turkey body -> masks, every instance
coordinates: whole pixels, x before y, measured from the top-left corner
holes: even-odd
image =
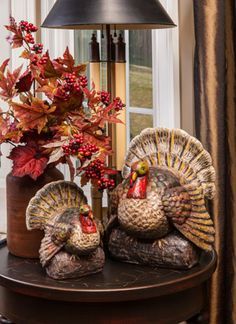
[[[54,222],[54,226],[52,229],[52,241],[56,244],[60,245],[61,241],[65,240],[65,250],[70,253],[74,255],[82,255],[87,254],[95,250],[98,246],[100,242],[100,235],[94,223],[95,228],[93,232],[89,233],[84,232],[82,226],[81,221],[79,216],[81,211],[77,207],[73,207],[67,209],[55,218]],[[88,218],[87,222],[91,221]]]
[[[179,186],[178,178],[169,170],[153,167],[149,169],[148,178],[148,182],[146,190],[146,199],[128,198],[127,194],[129,187],[129,181],[125,181],[122,185],[123,187],[123,191],[120,195],[118,210],[118,219],[121,226],[124,229],[130,234],[141,239],[157,239],[166,235],[171,229],[171,225],[165,214],[162,199],[165,189]]]
[[[64,181],[57,181],[44,186],[31,200],[27,209],[26,215],[28,229],[40,228],[39,229],[44,229],[45,235],[41,243],[40,251],[40,259],[43,266],[46,266],[57,253],[63,249],[70,254],[77,256],[87,255],[97,249],[100,243],[100,234],[97,223],[93,218],[89,209],[87,211],[88,213],[83,214],[81,210],[81,206],[88,206],[85,208],[91,208],[86,203],[86,198],[83,192],[75,183]]]

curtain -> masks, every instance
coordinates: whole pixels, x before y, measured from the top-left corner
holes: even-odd
[[[211,203],[209,207],[215,223],[216,233],[215,248],[218,254],[218,267],[211,281],[210,308],[210,316],[209,323],[214,324],[236,323],[236,280],[235,276],[236,264],[236,99],[236,59],[235,55],[236,47],[236,0],[203,0],[194,2],[194,11],[196,44],[194,72],[195,76],[195,115],[197,136],[211,154],[216,171],[216,181],[217,193],[215,198]]]

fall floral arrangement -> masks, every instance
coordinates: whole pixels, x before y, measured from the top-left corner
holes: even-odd
[[[56,59],[51,59],[48,51],[43,52],[43,45],[36,43],[33,34],[37,31],[37,27],[25,21],[18,23],[10,17],[10,25],[5,27],[12,33],[8,38],[12,48],[22,48],[21,58],[27,63],[11,72],[7,67],[10,59],[4,61],[0,67],[0,97],[8,103],[8,111],[1,111],[0,118],[0,143],[11,143],[13,147],[9,156],[13,163],[13,175],[20,177],[27,175],[36,180],[44,171],[47,166],[67,163],[70,169],[71,179],[73,180],[75,175],[80,175],[82,185],[90,181],[101,189],[111,189],[114,185],[114,181],[108,177],[115,172],[107,168],[106,163],[107,158],[111,153],[110,140],[105,131],[107,124],[121,122],[118,117],[120,111],[124,106],[119,97],[111,100],[110,94],[105,91],[97,92],[93,86],[91,90],[88,89],[88,82],[85,75],[86,66],[82,64],[76,65],[73,57],[67,47],[63,56]],[[73,158],[77,159],[77,167],[74,167]]]

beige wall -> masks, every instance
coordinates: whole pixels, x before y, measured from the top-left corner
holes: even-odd
[[[194,31],[193,6],[193,0],[179,0],[179,21],[180,43],[180,83],[181,105],[181,127],[188,132],[194,136],[194,103],[193,80],[194,76],[193,72],[194,54],[194,48],[195,44]]]

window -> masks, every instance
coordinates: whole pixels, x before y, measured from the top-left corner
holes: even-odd
[[[179,65],[178,42],[178,28],[168,30],[152,30],[126,31],[127,53],[127,143],[143,129],[149,127],[157,126],[172,127],[180,127],[180,110],[179,87]],[[162,3],[173,19],[177,24],[178,20],[178,5],[177,1],[162,0]]]
[[[153,101],[153,77],[152,46],[152,30],[134,30],[136,31],[126,31],[127,53],[127,138],[128,144],[131,139],[137,135],[145,128],[153,126],[153,116],[154,112]]]

